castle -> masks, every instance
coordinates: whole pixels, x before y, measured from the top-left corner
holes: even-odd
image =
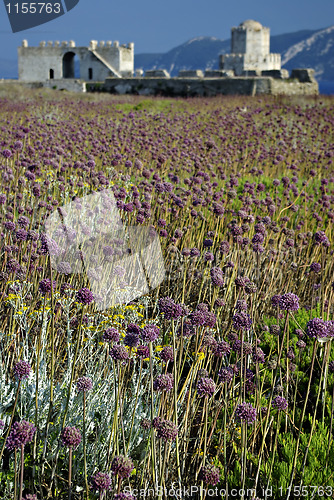
[[[270,53],[270,29],[262,26],[259,22],[252,20],[243,21],[238,27],[233,27],[231,31],[231,54],[220,55],[220,68],[224,70],[232,70],[235,76],[240,76],[252,71],[256,76],[260,76],[263,71],[270,71],[281,70],[281,58],[280,54],[274,54]]]
[[[28,43],[25,39],[18,51],[19,80],[27,82],[30,81],[42,81],[68,79],[75,79],[75,59],[77,56],[79,63],[79,74],[78,78],[85,81],[102,81],[111,76],[119,78],[132,76],[134,65],[134,44],[121,45],[116,41],[112,43],[111,41],[103,42],[91,41],[89,47],[76,47],[75,41],[65,42],[40,42],[39,47],[29,47]]]
[[[231,54],[219,55],[219,70],[196,70],[180,71],[178,77],[171,78],[165,69],[146,71],[145,76],[141,70],[134,71],[134,44],[121,45],[117,42],[99,42],[92,40],[88,47],[76,47],[75,42],[40,42],[39,47],[30,47],[25,39],[18,51],[19,81],[31,86],[44,86],[63,90],[86,91],[102,91],[119,94],[130,93],[150,95],[186,96],[228,94],[259,94],[263,93],[282,94],[318,94],[318,85],[314,77],[314,71],[310,69],[292,70],[291,74],[286,70],[281,68],[281,55],[270,53],[270,29],[253,20],[247,20],[231,30]]]

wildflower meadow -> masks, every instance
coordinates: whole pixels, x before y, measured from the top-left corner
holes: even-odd
[[[333,226],[334,212],[334,99],[329,97],[230,97],[177,99],[173,100],[135,96],[81,95],[43,90],[8,91],[0,93],[0,384],[0,498],[5,500],[88,499],[199,499],[334,498],[333,414],[334,408]],[[165,266],[165,278],[141,295],[104,308],[91,283],[103,281],[109,261],[128,249],[126,235],[103,247],[101,259],[93,258],[79,273],[66,256],[74,228],[66,227],[66,239],[48,238],[45,221],[70,203],[82,203],[88,195],[112,191],[123,228],[144,227],[157,234]],[[79,220],[86,244],[92,248],[96,240],[88,225]],[[120,264],[116,271],[122,291],[130,286]],[[82,246],[75,249],[80,259]]]

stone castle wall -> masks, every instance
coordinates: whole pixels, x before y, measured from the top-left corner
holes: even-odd
[[[284,95],[316,95],[319,93],[318,84],[312,75],[312,70],[299,70],[306,71],[308,76],[302,82],[298,79],[300,75],[296,73],[294,79],[278,79],[271,77],[245,77],[195,78],[129,78],[120,80],[115,78],[107,78],[104,83],[86,83],[86,88],[87,92],[107,92],[113,94],[128,94],[147,95],[171,97],[189,97],[202,96],[207,97],[219,95],[259,95],[263,94]]]
[[[74,41],[66,42],[41,42],[38,47],[29,47],[25,40],[18,49],[19,81],[46,81],[54,79],[69,78],[74,78],[74,66],[75,56],[77,56],[79,63],[80,78],[88,81],[90,80],[99,81],[103,80],[109,76],[127,77],[133,75],[134,61],[134,44],[120,46],[118,42],[100,42],[92,41],[89,47],[76,47]]]

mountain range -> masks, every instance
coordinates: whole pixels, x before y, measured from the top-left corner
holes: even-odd
[[[270,42],[270,51],[274,53],[280,53],[282,58],[282,67],[287,69],[311,67],[315,69],[316,78],[321,81],[334,81],[334,25],[327,28],[316,30],[304,30],[280,35],[272,36]],[[135,54],[135,68],[140,68],[144,70],[165,68],[172,76],[176,76],[180,70],[209,69],[218,69],[219,54],[230,53],[230,39],[224,40],[211,37],[197,37],[163,54]]]
[[[334,25],[329,27],[317,30],[304,30],[296,32],[272,36],[270,42],[270,51],[274,53],[280,53],[282,58],[282,67],[287,69],[311,67],[315,69],[316,78],[321,82],[334,82]],[[230,39],[223,40],[211,37],[197,37],[178,46],[163,54],[149,53],[135,54],[135,69],[140,68],[145,71],[151,69],[166,69],[172,76],[176,76],[180,70],[209,69],[218,69],[219,54],[230,53]],[[0,58],[0,78],[18,78],[17,61]]]

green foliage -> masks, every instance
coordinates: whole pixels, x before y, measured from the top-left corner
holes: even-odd
[[[310,432],[303,432],[301,437],[293,486],[298,486],[301,484],[308,486],[316,485],[323,486],[334,486],[334,456],[333,439],[329,442],[328,427],[317,420],[316,422],[309,449],[308,444],[310,436]],[[273,490],[273,496],[278,497],[280,493],[279,487],[286,491],[290,483],[293,462],[297,439],[292,433],[283,433],[278,435],[278,446],[277,453],[275,457],[272,472],[272,476],[269,483]],[[272,457],[269,457],[266,462],[261,468],[263,475],[263,485],[268,479],[268,475],[272,462]],[[311,428],[312,422],[312,416],[308,416],[308,420]],[[307,456],[304,468],[303,466],[304,458],[307,451]]]

